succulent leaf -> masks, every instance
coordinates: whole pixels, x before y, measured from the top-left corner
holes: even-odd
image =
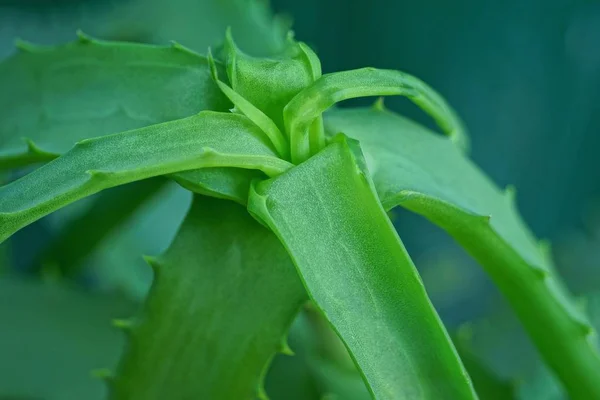
[[[597,346],[593,341],[594,330],[583,312],[576,307],[556,274],[549,258],[518,215],[510,189],[505,193],[498,188],[467,158],[448,139],[439,136],[417,124],[391,112],[374,109],[334,110],[326,116],[326,126],[331,133],[342,132],[360,141],[380,199],[386,210],[399,205],[424,216],[444,229],[481,264],[510,303],[546,361],[560,378],[574,400],[600,397],[598,378],[600,359]],[[560,350],[555,346],[561,342]]]
[[[254,399],[262,393],[262,380],[272,358],[281,347],[288,329],[307,296],[286,252],[273,234],[250,217],[244,208],[232,202],[195,195],[194,202],[176,238],[165,254],[151,261],[156,276],[143,312],[129,332],[130,341],[114,380],[112,398],[134,400],[207,398],[217,400],[240,399]]]
[[[288,250],[309,295],[331,324],[347,347],[373,396],[382,399],[417,398],[430,399],[476,399],[468,377],[444,328],[427,296],[421,280],[377,197],[356,142],[340,138],[313,157],[276,178],[253,185],[249,200],[249,210],[273,230]]]
[[[260,169],[268,175],[276,175],[291,167],[289,163],[278,158],[272,148],[267,144],[262,132],[252,122],[242,115],[204,111],[194,116],[141,129],[79,142],[71,151],[18,180],[0,188],[0,241],[5,239],[17,230],[49,213],[74,201],[104,189],[147,178],[206,167],[234,167],[250,169]]]
[[[324,138],[318,138],[310,137],[309,128],[325,111],[338,102],[358,97],[399,95],[405,96],[420,107],[433,118],[444,133],[463,150],[468,150],[469,140],[466,130],[460,118],[444,99],[434,90],[418,78],[399,71],[370,68],[338,72],[324,75],[313,84],[299,93],[285,106],[284,113],[285,129],[289,136],[292,145],[291,158],[294,163],[302,162],[311,155],[310,151],[315,149],[314,142],[312,149],[308,139],[324,143]]]
[[[83,139],[111,134],[187,117],[205,109],[228,110],[229,103],[212,80],[206,58],[179,45],[161,46],[100,41],[80,34],[78,41],[59,46],[38,46],[21,43],[17,53],[0,63],[0,86],[6,95],[0,97],[0,169],[7,169],[50,160],[62,154]]]

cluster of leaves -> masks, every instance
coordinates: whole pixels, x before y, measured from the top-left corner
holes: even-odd
[[[548,366],[555,372],[572,398],[600,398],[597,378],[600,365],[592,326],[563,290],[547,253],[522,223],[514,206],[514,190],[501,191],[467,158],[468,138],[459,118],[440,95],[416,78],[401,72],[369,68],[322,75],[319,59],[309,47],[288,35],[279,54],[265,58],[252,57],[239,50],[228,32],[223,48],[205,57],[177,44],[166,47],[97,41],[81,34],[77,42],[55,47],[39,47],[20,42],[19,52],[0,65],[0,80],[12,97],[0,97],[0,169],[11,170],[46,163],[0,189],[0,240],[4,240],[27,225],[74,202],[104,190],[141,181],[100,199],[90,212],[65,227],[66,233],[45,257],[69,275],[75,272],[80,258],[125,214],[172,179],[193,194],[193,203],[169,249],[161,257],[146,257],[154,273],[153,285],[137,318],[115,322],[128,333],[127,348],[109,385],[114,399],[209,398],[219,399],[265,397],[264,381],[271,361],[277,353],[291,354],[286,335],[307,300],[313,305],[301,314],[299,331],[331,326],[335,332],[303,340],[309,347],[302,370],[308,370],[316,397],[330,392],[344,397],[473,399],[477,396],[463,363],[471,365],[467,351],[461,359],[430,302],[414,266],[386,213],[397,205],[417,213],[443,228],[485,268],[512,306]],[[353,97],[404,95],[434,118],[444,137],[384,108],[381,102],[370,108],[329,109],[336,103]],[[469,369],[481,394],[479,372],[477,359]],[[345,351],[332,352],[338,336],[351,356],[343,361]],[[81,250],[62,260],[62,247],[75,245]],[[325,339],[329,353],[315,350]],[[80,234],[94,227],[93,235]]]

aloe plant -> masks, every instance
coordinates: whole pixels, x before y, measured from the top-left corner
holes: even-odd
[[[545,249],[526,228],[515,209],[514,189],[500,190],[468,159],[468,134],[459,117],[438,93],[411,74],[368,68],[322,75],[318,57],[308,46],[289,35],[282,53],[261,59],[241,52],[228,31],[223,48],[215,54],[200,55],[176,43],[167,47],[100,41],[81,34],[76,42],[56,47],[40,47],[20,42],[18,52],[0,65],[0,81],[6,95],[0,97],[0,170],[7,171],[44,163],[19,179],[0,187],[0,241],[31,223],[78,200],[109,188],[154,178],[139,190],[151,193],[168,178],[194,193],[193,205],[169,249],[162,256],[146,258],[154,273],[154,282],[140,315],[114,323],[128,333],[128,345],[117,369],[110,374],[110,396],[115,399],[245,399],[267,397],[262,381],[276,353],[292,354],[285,338],[302,305],[309,300],[342,340],[371,396],[378,399],[474,399],[478,397],[460,358],[429,299],[413,263],[386,213],[397,205],[417,213],[443,228],[483,266],[512,306],[542,356],[573,399],[600,398],[600,362],[592,326],[563,289]],[[404,95],[434,119],[441,132],[436,133],[386,109],[380,100],[371,108],[331,109],[339,101],[358,97]],[[94,218],[94,209],[83,221],[107,229],[118,222],[119,210],[131,210],[126,190],[127,203],[111,196],[101,206],[116,210],[106,222]],[[89,248],[75,223],[57,248],[73,243]],[[60,261],[60,250],[46,256],[71,271],[75,261]]]

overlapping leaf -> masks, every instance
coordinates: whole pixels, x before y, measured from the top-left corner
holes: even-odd
[[[245,209],[231,202],[197,196],[174,242],[164,256],[151,261],[156,276],[143,313],[130,332],[130,341],[113,386],[113,399],[181,399],[202,398],[219,400],[236,399],[254,399],[262,394],[262,380],[268,364],[277,351],[288,351],[285,342],[287,332],[306,295],[289,257],[274,235],[250,217]]]
[[[361,372],[372,394],[379,399],[417,398],[432,399],[448,398],[459,399],[476,398],[469,380],[447,335],[426,294],[420,278],[377,197],[355,142],[337,141],[312,158],[278,177],[255,185],[249,199],[249,209],[269,226],[277,234],[288,250],[310,296],[343,340]]]
[[[233,90],[240,96],[252,104],[270,118],[282,132],[285,131],[283,110],[287,103],[299,92],[315,81],[321,74],[321,66],[319,60],[311,49],[302,43],[294,41],[292,37],[288,37],[284,47],[280,53],[266,58],[257,58],[246,54],[239,49],[234,42],[230,31],[228,31],[225,49],[226,66],[227,74]]]
[[[311,132],[312,124],[319,120],[323,112],[339,102],[350,99],[369,96],[382,96],[397,95],[404,96],[412,101],[433,118],[445,134],[464,151],[469,149],[469,140],[466,129],[457,114],[444,99],[432,88],[416,77],[400,71],[369,68],[358,69],[327,74],[319,78],[315,83],[301,91],[286,105],[283,113],[286,130],[289,134],[292,145],[291,152],[291,158],[294,163],[301,162],[322,148],[325,143],[324,132]]]
[[[458,331],[457,340],[457,347],[462,349],[469,354],[469,358],[505,382],[503,386],[512,390],[512,398],[523,400],[535,399],[554,400],[562,400],[570,398],[556,377],[544,364],[527,335],[513,313],[503,304],[500,308],[496,308],[482,319],[464,324]],[[586,309],[596,329],[600,328],[600,295],[596,292],[585,295],[579,302],[586,305]],[[503,393],[498,389],[496,393]],[[509,397],[505,395],[502,399]]]
[[[77,142],[87,138],[111,134],[190,116],[204,109],[226,110],[229,104],[212,80],[206,58],[177,45],[166,47],[100,41],[81,36],[79,41],[57,47],[40,47],[22,43],[18,52],[0,64],[0,85],[6,95],[0,97],[0,169],[48,160],[65,152]]]
[[[600,360],[593,340],[593,329],[581,311],[572,304],[555,275],[550,261],[518,215],[514,203],[514,193],[510,189],[503,193],[447,140],[406,119],[385,110],[370,109],[332,111],[326,118],[326,126],[330,132],[343,132],[360,141],[365,151],[367,162],[380,198],[386,210],[399,205],[423,215],[446,230],[483,265],[507,298],[548,363],[560,377],[574,399],[600,397],[600,387],[597,383]],[[556,347],[557,341],[562,343],[560,352]]]
[[[55,267],[65,276],[75,276],[80,269],[82,260],[108,235],[124,225],[130,215],[151,197],[164,188],[168,180],[162,178],[150,179],[119,187],[102,193],[94,199],[94,203],[81,215],[68,222],[65,226],[60,229],[60,233],[46,246],[46,250],[36,261],[36,267],[47,266]]]
[[[191,117],[122,133],[79,142],[71,151],[20,179],[0,188],[0,240],[4,239],[22,227],[59,208],[74,201],[107,188],[146,178],[205,167],[235,167],[261,170],[268,174],[281,173],[292,165],[276,157],[274,151],[265,141],[261,131],[243,115],[205,111]]]

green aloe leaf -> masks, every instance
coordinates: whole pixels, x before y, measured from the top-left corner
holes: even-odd
[[[162,254],[172,242],[192,202],[193,194],[182,188],[174,182],[169,182],[162,190],[151,198],[137,210],[116,230],[99,242],[82,264],[83,269],[79,278],[90,279],[103,290],[117,290],[122,291],[132,298],[141,301],[146,298],[152,282],[152,272],[140,254]],[[67,207],[48,216],[48,220],[59,219]]]
[[[237,399],[253,399],[262,395],[262,381],[270,360],[278,352],[289,352],[285,339],[289,327],[306,297],[304,289],[286,252],[273,234],[250,217],[245,209],[235,203],[206,197],[197,196],[175,240],[164,255],[150,261],[156,275],[143,314],[131,325],[129,346],[119,368],[113,387],[113,399],[189,399],[196,398],[220,400]]]
[[[399,205],[422,215],[443,228],[472,255],[480,262],[509,301],[546,361],[557,374],[574,399],[600,398],[599,372],[600,358],[593,339],[594,331],[584,314],[575,306],[562,286],[542,245],[538,243],[519,217],[514,201],[514,189],[501,191],[446,138],[439,136],[415,123],[386,110],[374,109],[335,110],[326,117],[326,128],[333,133],[342,132],[360,141],[381,201],[387,210]]]
[[[227,73],[231,87],[236,94],[257,108],[274,122],[281,132],[285,131],[283,116],[283,110],[285,106],[296,94],[319,78],[321,73],[321,68],[319,60],[309,47],[294,40],[290,35],[283,50],[279,53],[267,58],[257,58],[246,54],[239,49],[234,42],[230,31],[228,30],[226,35],[225,56]]]
[[[289,145],[286,138],[273,121],[259,109],[232,89],[232,88],[219,79],[217,67],[210,51],[208,52],[208,58],[212,76],[218,86],[223,93],[234,105],[236,110],[246,116],[256,124],[265,134],[269,139],[282,158],[286,158],[289,151]]]
[[[0,398],[13,399],[17,398],[53,400],[78,399],[101,400],[106,397],[106,385],[99,379],[94,378],[91,373],[94,369],[116,366],[124,344],[124,337],[109,323],[112,319],[130,315],[138,306],[122,296],[108,293],[90,293],[65,285],[50,284],[7,277],[0,279],[0,317],[2,321],[0,335]]]
[[[333,326],[349,350],[373,395],[378,399],[427,398],[476,399],[469,379],[443,326],[431,304],[415,268],[377,197],[356,142],[339,140],[312,158],[276,178],[256,184],[250,194],[249,210],[273,230],[288,250],[311,298]]]
[[[128,218],[132,214],[152,197],[158,193],[170,181],[162,178],[149,179],[122,186],[100,193],[83,214],[69,221],[46,247],[47,250],[38,257],[35,267],[51,267],[59,271],[64,276],[75,276],[82,267],[82,261],[90,254],[103,239],[124,225]]]
[[[278,174],[289,168],[290,164],[276,157],[273,149],[267,145],[261,131],[246,117],[234,114],[205,111],[188,118],[94,139],[88,139],[78,143],[71,151],[18,180],[0,188],[0,240],[3,240],[22,227],[65,205],[104,189],[155,176],[206,167],[236,167],[261,170],[267,174]]]
[[[17,54],[0,63],[0,86],[6,89],[0,97],[0,170],[25,166],[31,164],[50,161],[70,150],[77,142],[88,138],[110,134],[186,117],[205,109],[227,110],[231,105],[212,79],[208,59],[176,44],[169,46],[156,46],[95,40],[81,34],[78,41],[60,46],[36,46],[20,42]],[[170,176],[188,189],[201,193],[246,202],[250,181],[263,173],[231,169],[210,168],[204,171],[188,171]],[[46,261],[56,262],[67,270],[96,245],[91,235],[84,235],[87,247],[68,245],[70,249],[77,249],[70,260],[59,259],[68,255],[61,246]],[[103,226],[111,230],[107,223],[111,218],[103,218]],[[68,235],[61,240],[66,244],[72,238]],[[123,217],[126,209],[116,205]],[[78,226],[87,225],[85,216]],[[222,69],[221,64],[215,64],[216,69]],[[97,239],[102,229],[96,229]],[[115,202],[103,206],[110,208]]]
[[[18,52],[0,64],[0,86],[4,95],[0,97],[0,170],[49,160],[65,152],[80,140],[138,128],[190,116],[205,109],[227,110],[229,103],[212,80],[206,57],[197,54],[178,45],[163,47],[138,44],[99,41],[80,35],[80,40],[63,46],[43,47],[20,43]]]
[[[442,96],[418,78],[403,72],[392,70],[384,70],[372,68],[360,69],[327,74],[321,77],[313,84],[297,94],[285,107],[283,113],[286,130],[290,136],[292,147],[291,159],[295,163],[304,161],[316,149],[321,149],[313,142],[325,143],[324,137],[320,138],[314,132],[310,132],[311,125],[320,118],[322,113],[335,104],[345,100],[368,96],[381,96],[398,95],[405,96],[425,111],[433,118],[444,133],[463,150],[469,150],[469,138],[465,127],[459,117]]]

